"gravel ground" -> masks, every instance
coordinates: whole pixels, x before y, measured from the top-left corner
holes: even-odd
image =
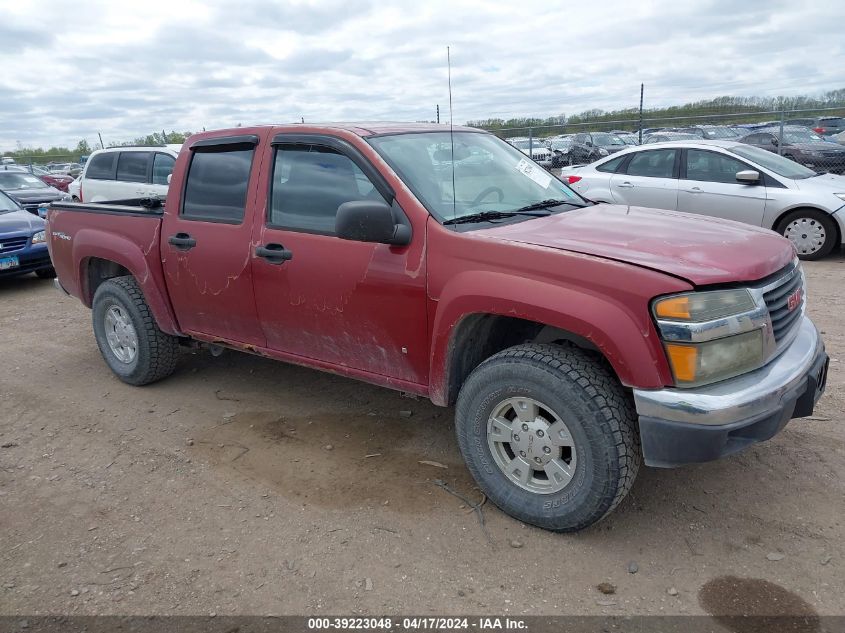
[[[137,389],[118,382],[102,362],[92,336],[89,311],[33,276],[0,282],[0,614],[538,614],[703,614],[729,602],[768,612],[844,614],[845,606],[845,428],[842,423],[845,346],[845,258],[838,256],[807,265],[811,315],[823,332],[832,361],[828,389],[812,419],[794,421],[775,439],[720,462],[674,470],[643,469],[628,499],[609,519],[577,535],[557,535],[520,524],[488,504],[482,506],[486,535],[475,512],[449,490],[479,500],[453,440],[452,411],[350,380],[231,351],[216,359],[204,352],[185,353],[175,376],[155,385]]]

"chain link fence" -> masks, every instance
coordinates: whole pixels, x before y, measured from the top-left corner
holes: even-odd
[[[781,155],[820,173],[845,173],[845,102],[840,106],[809,109],[789,109],[758,111],[725,111],[719,108],[704,114],[654,117],[634,109],[612,117],[599,114],[592,118],[582,116],[558,123],[520,127],[505,127],[489,129],[546,167],[560,167],[590,163],[630,146],[669,141],[724,140],[746,143]]]

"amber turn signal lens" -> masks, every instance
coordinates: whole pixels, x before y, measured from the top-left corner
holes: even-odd
[[[694,382],[696,378],[697,359],[699,350],[698,347],[689,345],[682,345],[667,343],[665,347],[669,358],[676,381],[681,382]]]
[[[680,296],[662,300],[655,304],[656,315],[660,318],[681,319],[690,319],[690,298],[687,296]]]

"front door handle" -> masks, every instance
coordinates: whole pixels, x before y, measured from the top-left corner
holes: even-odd
[[[181,232],[168,238],[168,243],[175,246],[179,250],[187,251],[196,246],[196,240],[186,233]]]
[[[687,190],[689,193],[696,194],[703,193],[702,189],[698,187],[692,187],[691,189]]]
[[[626,181],[617,185],[618,188],[633,188],[634,186],[633,184],[627,181]]]
[[[293,255],[291,251],[286,249],[281,244],[275,243],[269,243],[264,246],[258,246],[255,250],[255,255],[264,259],[270,263],[275,265],[279,265],[292,259]]]

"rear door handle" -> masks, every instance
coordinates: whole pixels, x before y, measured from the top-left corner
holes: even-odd
[[[187,251],[196,246],[196,240],[189,235],[190,234],[180,232],[168,238],[168,243],[174,246],[179,250]]]
[[[270,263],[275,265],[279,265],[292,259],[293,255],[291,251],[285,248],[281,244],[275,243],[269,243],[265,245],[256,247],[255,252],[256,256],[264,259]]]
[[[627,181],[626,181],[616,185],[619,188],[633,188],[634,186],[633,184]]]

